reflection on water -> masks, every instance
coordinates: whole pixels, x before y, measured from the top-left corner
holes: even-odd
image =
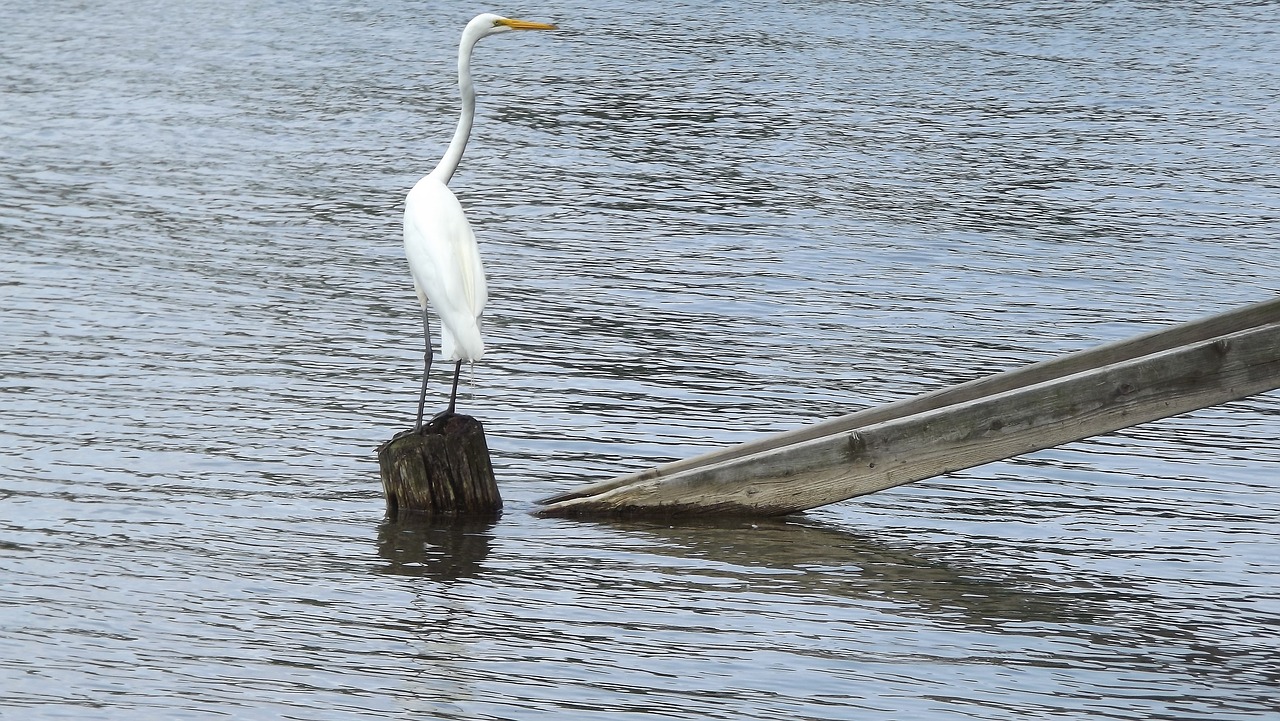
[[[239,718],[902,718],[1243,718],[1275,713],[1280,654],[1275,475],[1280,399],[1272,393],[772,522],[685,525],[576,523],[530,516],[534,499],[609,476],[1254,301],[1280,291],[1280,145],[1275,20],[1251,4],[939,4],[551,5],[528,15],[561,23],[561,33],[486,40],[476,59],[481,115],[455,186],[479,232],[493,291],[486,326],[492,352],[467,375],[462,406],[484,420],[507,510],[496,523],[449,525],[385,518],[373,448],[412,421],[418,384],[418,316],[398,237],[398,203],[447,143],[455,123],[454,42],[472,7],[190,2],[159,11],[111,1],[0,8],[0,128],[0,578],[0,717],[112,719]]]
[[[871,600],[886,598],[886,593],[910,600],[919,614],[987,627],[1006,622],[1045,623],[1097,623],[1106,611],[1091,606],[1089,592],[1068,586],[1057,589],[1044,588],[1039,578],[1015,573],[992,575],[978,561],[967,566],[954,562],[929,559],[929,547],[912,548],[886,543],[870,535],[854,533],[820,521],[762,519],[755,521],[702,521],[694,525],[612,524],[650,536],[655,540],[655,552],[708,561],[734,569],[755,569],[786,575],[788,583],[779,585],[777,592],[802,596],[809,594]]]
[[[1265,644],[1232,637],[1221,630],[1175,620],[1187,613],[1180,600],[1153,593],[1146,578],[1121,574],[1058,577],[993,561],[1012,547],[996,538],[932,543],[850,530],[818,520],[772,520],[668,526],[651,523],[560,525],[551,532],[572,528],[575,563],[571,569],[539,556],[539,544],[556,542],[522,532],[523,552],[495,553],[482,572],[462,583],[425,589],[414,599],[407,623],[422,649],[414,695],[448,709],[461,696],[476,715],[508,713],[527,689],[554,688],[585,706],[612,698],[634,701],[631,710],[676,709],[713,715],[726,704],[759,704],[756,714],[797,710],[795,696],[825,697],[836,717],[865,703],[829,689],[824,679],[860,684],[889,684],[895,693],[927,680],[948,703],[1060,709],[1062,703],[1107,706],[1122,698],[1164,699],[1183,708],[1247,713],[1268,709],[1275,654]],[[1114,694],[1103,701],[1077,684],[1092,677]],[[744,683],[720,680],[711,695],[698,679],[715,679],[717,673],[741,674]],[[689,682],[673,681],[675,670]]]
[[[1228,642],[1193,625],[1172,625],[1149,612],[1165,604],[1141,579],[1119,575],[1100,575],[1090,579],[1046,577],[1016,569],[997,569],[984,562],[982,551],[891,543],[820,522],[795,520],[724,523],[718,528],[706,523],[686,527],[633,524],[630,528],[656,538],[655,552],[720,564],[732,569],[754,568],[785,576],[772,592],[787,596],[853,599],[867,603],[891,598],[911,608],[902,614],[949,626],[1065,642],[1096,651],[1109,647],[1122,654],[1139,649],[1164,656],[1172,663],[1158,666],[1168,673],[1182,672],[1217,683],[1251,677],[1261,683],[1275,678],[1277,656],[1261,649]],[[1054,662],[1068,668],[1087,659],[1061,654]],[[972,560],[963,559],[959,551],[977,552]],[[1254,700],[1262,707],[1268,698],[1260,692]]]
[[[389,563],[379,572],[408,576],[423,576],[444,582],[473,577],[480,573],[492,545],[495,522],[431,518],[418,514],[404,513],[393,519],[387,519],[379,526],[378,541],[379,556]]]

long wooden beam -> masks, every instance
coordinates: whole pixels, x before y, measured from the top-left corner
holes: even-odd
[[[1280,297],[1229,312],[991,376],[764,439],[595,484],[543,500],[542,515],[699,514],[779,515],[793,512],[1231,400],[1280,387]]]
[[[1242,330],[1280,321],[1280,297],[1098,347],[1080,351],[941,389],[908,399],[856,412],[798,429],[773,435],[754,441],[718,450],[570,490],[541,500],[542,504],[553,504],[579,497],[595,496],[614,488],[649,479],[672,475],[678,472],[817,438],[1038,383],[1114,363],[1217,337]]]

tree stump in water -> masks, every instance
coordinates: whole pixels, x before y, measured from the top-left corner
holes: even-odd
[[[501,500],[492,469],[482,424],[475,418],[464,415],[453,415],[424,424],[422,431],[410,430],[399,433],[378,448],[378,456],[388,513],[394,519],[401,511],[462,517],[497,516],[501,510]]]

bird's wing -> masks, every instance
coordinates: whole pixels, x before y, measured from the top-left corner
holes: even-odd
[[[429,176],[415,184],[406,201],[404,230],[406,253],[416,286],[429,300],[445,328],[445,333],[454,343],[442,343],[445,356],[458,355],[455,359],[476,360],[484,353],[478,320],[487,300],[487,288],[475,236],[458,200],[444,184]],[[447,347],[456,344],[456,350]]]

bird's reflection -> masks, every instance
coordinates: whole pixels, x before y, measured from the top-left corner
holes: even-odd
[[[379,573],[430,578],[441,581],[452,581],[473,577],[481,572],[492,545],[495,518],[469,519],[444,518],[405,513],[401,513],[382,522],[378,531],[378,554],[389,563],[379,569]]]

